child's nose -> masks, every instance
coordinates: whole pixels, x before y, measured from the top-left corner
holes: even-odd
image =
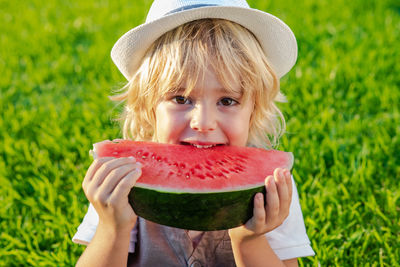
[[[216,116],[212,110],[204,105],[197,105],[193,110],[192,119],[191,117],[190,125],[192,129],[201,132],[207,132],[215,130],[217,125]]]

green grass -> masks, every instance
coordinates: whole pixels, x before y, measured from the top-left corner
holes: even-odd
[[[368,0],[343,1],[289,0],[285,1],[249,1],[252,6],[268,11],[284,20],[294,30],[299,46],[299,57],[296,66],[281,82],[290,103],[280,105],[287,119],[289,130],[282,140],[280,148],[294,152],[296,158],[294,172],[300,194],[307,231],[317,256],[301,259],[300,266],[399,266],[400,215],[400,62],[400,3],[395,0],[376,1]],[[84,248],[70,241],[86,210],[87,201],[81,189],[81,182],[91,161],[88,152],[94,142],[121,136],[118,124],[112,121],[118,111],[107,97],[113,89],[119,88],[125,81],[109,58],[110,48],[118,38],[133,26],[143,21],[151,1],[0,1],[0,262],[0,266],[73,266]]]

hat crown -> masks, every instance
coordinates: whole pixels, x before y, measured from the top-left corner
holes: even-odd
[[[208,6],[232,6],[246,8],[250,8],[246,0],[155,0],[152,5],[149,11],[146,19],[146,23],[156,20],[164,16],[181,11],[196,8]]]
[[[212,18],[228,20],[237,23],[252,32],[259,42],[266,55],[271,66],[279,78],[286,74],[295,64],[297,57],[297,43],[294,35],[290,28],[282,21],[278,18],[270,14],[260,10],[250,8],[246,0],[154,0],[149,12],[145,23],[134,28],[127,32],[117,41],[112,49],[111,56],[115,64],[126,78],[130,80],[136,72],[142,61],[148,49],[160,36],[173,29],[188,22],[205,18]]]

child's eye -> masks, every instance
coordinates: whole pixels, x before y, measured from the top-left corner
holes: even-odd
[[[218,102],[222,105],[225,106],[231,106],[239,103],[235,100],[231,98],[227,97],[223,98]]]
[[[173,101],[178,104],[189,104],[190,102],[190,100],[183,96],[175,96],[172,98],[172,102]]]

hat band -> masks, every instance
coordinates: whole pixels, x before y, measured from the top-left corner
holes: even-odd
[[[179,12],[192,9],[196,8],[212,6],[219,6],[215,4],[194,4],[196,5],[191,5],[180,7],[171,11],[168,12],[164,15],[168,15]]]

